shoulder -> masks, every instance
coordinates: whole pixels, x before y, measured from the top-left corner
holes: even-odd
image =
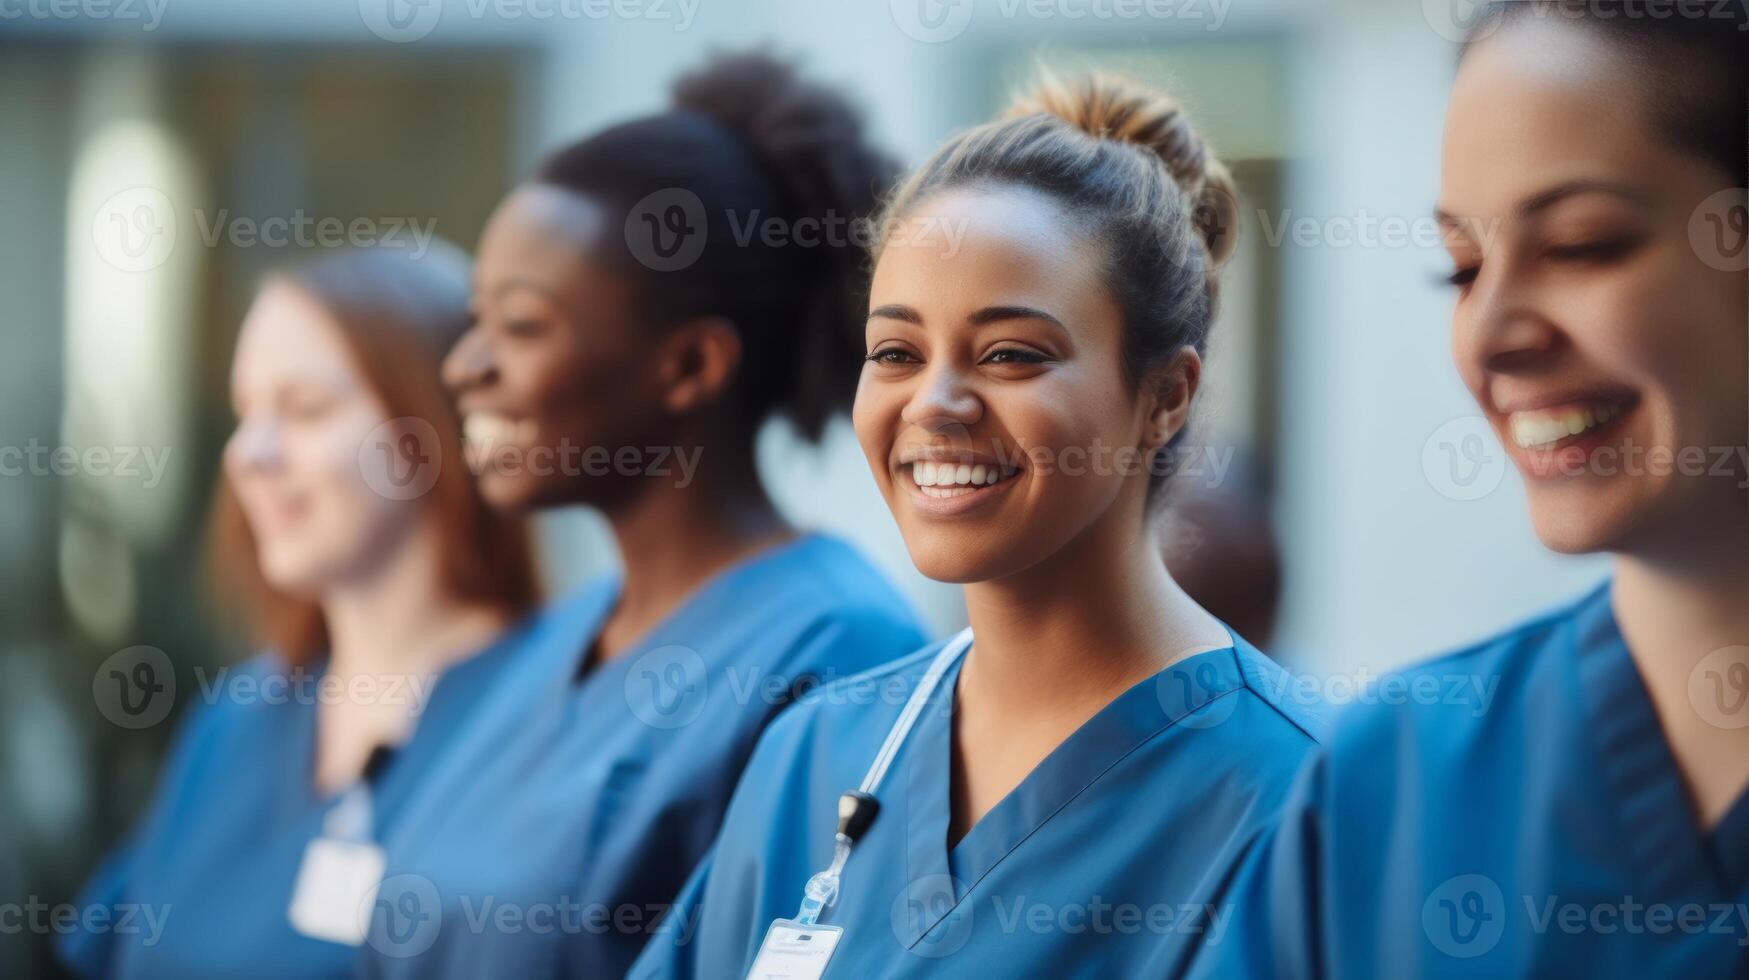
[[[1503,737],[1517,741],[1537,700],[1569,684],[1567,660],[1548,654],[1569,637],[1576,614],[1589,603],[1599,601],[1597,591],[1512,627],[1490,638],[1376,677],[1337,718],[1328,745],[1327,775],[1334,778],[1393,765],[1411,756],[1430,765],[1452,767],[1487,754]]]
[[[764,740],[793,746],[800,742],[826,737],[876,730],[883,735],[892,721],[900,712],[935,657],[948,641],[943,639],[875,667],[815,686],[784,710],[770,725]]]

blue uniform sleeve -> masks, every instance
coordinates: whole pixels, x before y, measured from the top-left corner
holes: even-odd
[[[1322,912],[1329,897],[1326,893],[1320,807],[1326,760],[1321,752],[1310,757],[1298,774],[1277,821],[1262,829],[1247,846],[1226,903],[1233,916],[1228,928],[1197,951],[1188,975],[1196,980],[1270,977],[1285,980],[1311,980],[1325,976],[1322,964]]]
[[[154,826],[162,822],[181,796],[190,771],[201,752],[206,730],[212,725],[217,712],[208,707],[190,708],[173,741],[150,802],[127,838],[103,859],[79,893],[76,904],[82,909],[101,907],[114,911],[120,904],[138,899],[130,896],[135,869]],[[115,930],[75,930],[61,934],[55,942],[55,951],[63,966],[76,976],[86,978],[109,976],[113,971]]]

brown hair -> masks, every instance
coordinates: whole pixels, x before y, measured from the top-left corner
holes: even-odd
[[[417,502],[439,515],[441,577],[450,597],[522,614],[537,602],[536,579],[526,526],[519,518],[492,511],[479,495],[464,458],[459,419],[439,377],[442,358],[468,326],[469,263],[460,251],[438,240],[419,258],[391,249],[348,249],[269,276],[267,281],[288,284],[314,299],[332,316],[365,381],[382,401],[389,417],[425,420],[436,434],[438,466],[435,484]],[[255,540],[227,480],[221,477],[211,520],[212,563],[221,591],[241,598],[255,640],[275,650],[289,665],[307,665],[325,653],[330,636],[317,603],[285,594],[267,582],[260,569]]]
[[[1204,355],[1218,297],[1218,270],[1236,246],[1237,195],[1230,175],[1170,96],[1124,78],[1097,73],[1065,80],[1046,73],[1032,93],[1018,98],[1003,119],[967,130],[950,140],[894,192],[877,227],[885,230],[926,197],[954,187],[985,185],[1025,187],[1054,197],[1103,251],[1106,280],[1119,302],[1123,317],[1123,368],[1132,385],[1187,346]],[[1156,500],[1166,472],[1156,464],[1149,499]]]

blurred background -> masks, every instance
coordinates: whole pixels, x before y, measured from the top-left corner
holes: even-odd
[[[1171,88],[1236,174],[1244,191],[1242,248],[1227,270],[1195,465],[1179,478],[1177,512],[1164,541],[1181,576],[1278,659],[1313,676],[1359,678],[1487,634],[1595,581],[1601,565],[1547,554],[1532,537],[1516,478],[1458,382],[1447,352],[1446,263],[1433,225],[1442,109],[1470,4],[1460,0],[704,0],[0,0],[0,475],[0,903],[62,903],[144,804],[175,717],[133,730],[105,721],[94,696],[104,660],[138,644],[165,651],[182,681],[252,652],[215,610],[202,561],[204,523],[230,418],[225,379],[237,325],[261,273],[321,244],[416,243],[430,232],[470,249],[494,204],[549,149],[609,122],[662,107],[670,79],[713,49],[768,43],[856,95],[882,142],[914,164],[951,130],[989,118],[1037,64],[1120,69]],[[903,584],[937,633],[964,623],[957,591],[916,575],[845,424],[817,451],[773,425],[759,451],[770,488],[793,519],[852,539]],[[539,536],[548,587],[560,591],[616,560],[602,525],[585,512],[544,519]],[[46,938],[0,919],[0,977],[44,973]]]

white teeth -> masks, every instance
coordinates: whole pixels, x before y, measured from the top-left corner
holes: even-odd
[[[919,487],[951,490],[950,495],[999,482],[1004,476],[999,466],[987,464],[960,464],[919,461],[911,464],[912,479]],[[931,494],[938,496],[945,494]]]
[[[532,423],[527,421],[516,422],[504,416],[493,413],[477,412],[466,416],[463,421],[463,435],[468,442],[479,446],[490,447],[503,443],[522,441],[531,434]]]
[[[1608,403],[1599,403],[1591,406],[1567,408],[1551,411],[1528,411],[1512,413],[1508,419],[1512,440],[1520,449],[1542,449],[1550,447],[1568,437],[1578,435],[1611,420],[1620,414],[1620,405]]]

